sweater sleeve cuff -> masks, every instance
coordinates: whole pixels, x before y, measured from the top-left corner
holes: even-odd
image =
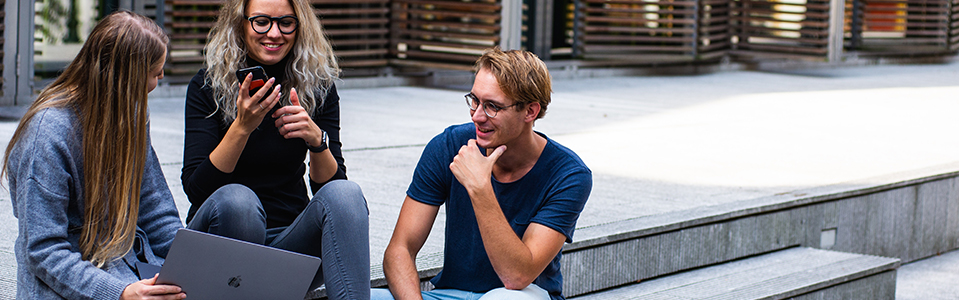
[[[124,290],[131,283],[127,283],[113,276],[104,276],[96,287],[94,292],[93,299],[120,299]]]

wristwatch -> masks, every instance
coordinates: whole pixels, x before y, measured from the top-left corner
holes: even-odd
[[[320,145],[314,147],[308,144],[307,142],[307,146],[310,152],[319,153],[324,151],[328,149],[328,136],[326,132],[321,130],[322,132],[321,142]]]

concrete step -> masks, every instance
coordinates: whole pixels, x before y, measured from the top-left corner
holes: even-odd
[[[959,250],[957,250],[907,264],[902,265],[897,271],[896,300],[903,300],[954,299],[959,299],[959,285],[955,284],[959,281]]]
[[[738,299],[742,300],[765,299],[895,299],[896,271],[900,265],[900,259],[839,252],[801,247],[797,247],[721,264],[683,272],[604,291],[571,298],[577,300],[624,300],[645,299],[668,300],[713,299]]]
[[[0,300],[9,299],[15,299],[17,279],[17,264],[15,255],[13,250],[0,249]]]

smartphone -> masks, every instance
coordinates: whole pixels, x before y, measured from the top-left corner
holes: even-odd
[[[248,74],[252,73],[253,75],[252,81],[250,87],[250,92],[253,93],[265,84],[268,79],[267,75],[264,69],[260,66],[253,66],[255,67],[244,68],[236,71],[238,82],[242,83],[247,75]]]

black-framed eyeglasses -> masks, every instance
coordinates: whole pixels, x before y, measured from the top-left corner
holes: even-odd
[[[493,103],[488,101],[482,103],[484,113],[490,118],[495,118],[498,112],[501,110],[519,105],[522,103],[515,103],[511,105],[503,107],[500,107]],[[481,102],[474,94],[470,93],[464,95],[466,101],[471,111],[474,112],[478,109]]]
[[[270,31],[274,23],[276,23],[279,29],[282,34],[290,34],[296,31],[298,27],[298,18],[294,16],[271,17],[266,15],[258,15],[247,18],[249,20],[254,31],[259,34],[265,34]]]

